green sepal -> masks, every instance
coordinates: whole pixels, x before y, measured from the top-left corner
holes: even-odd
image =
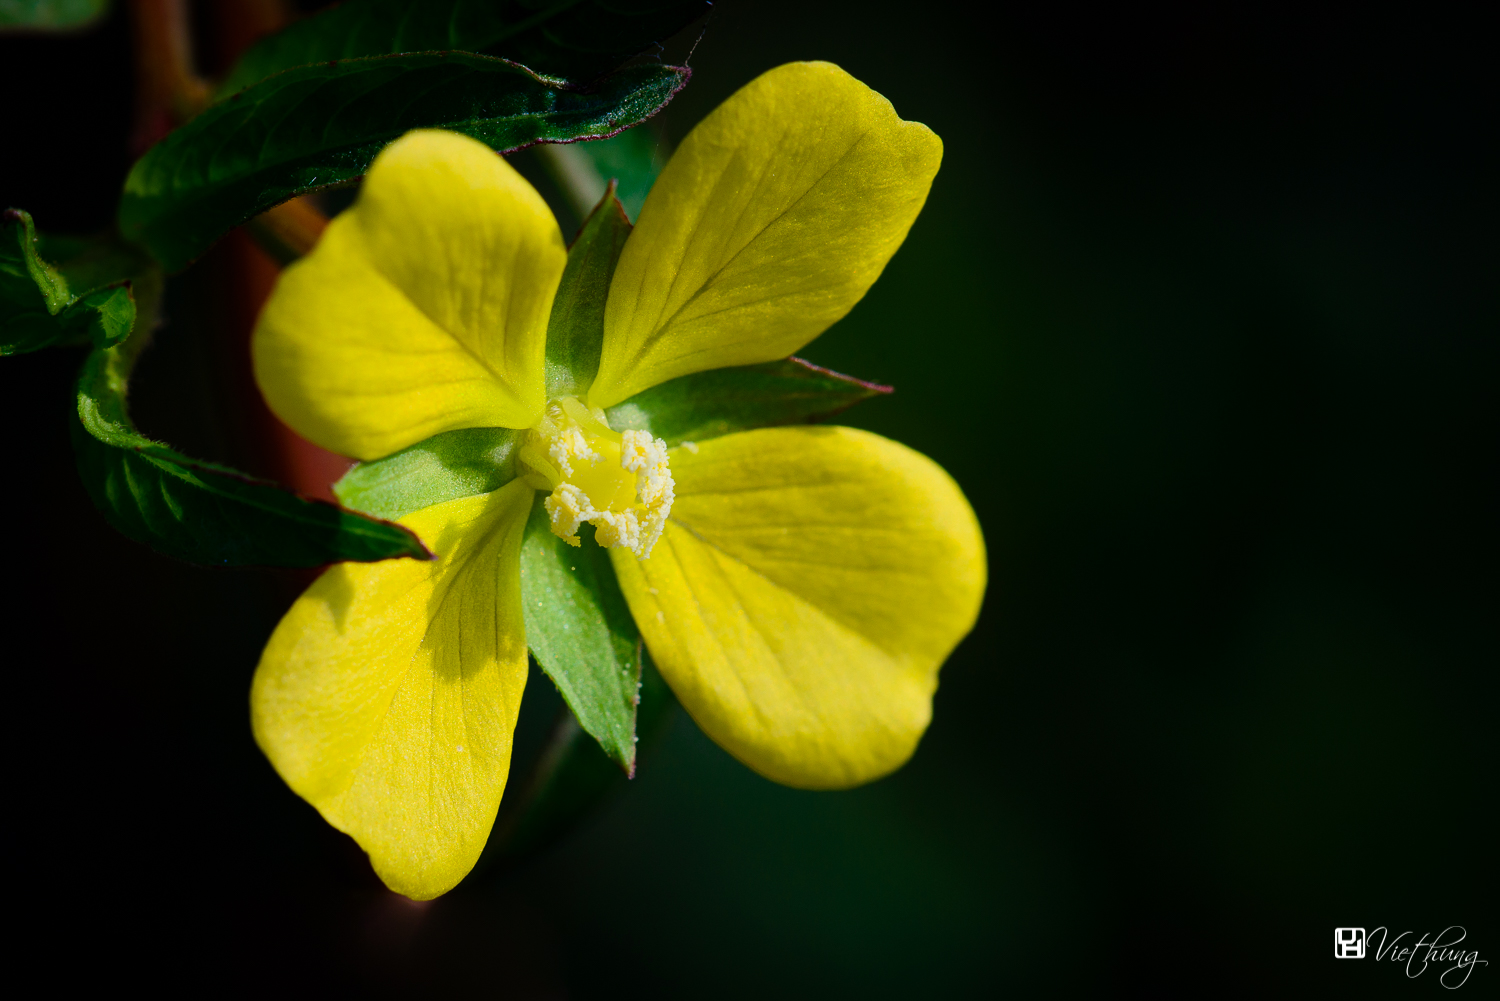
[[[685,441],[696,442],[751,428],[809,422],[828,418],[864,400],[892,392],[892,388],[843,375],[795,357],[756,365],[717,369],[683,376],[648,389],[605,411],[609,425],[616,430],[646,430],[672,448]]]
[[[602,346],[605,307],[614,270],[632,228],[611,182],[569,249],[567,263],[554,298],[546,338],[546,378],[549,397],[585,394],[597,374]]]
[[[145,246],[168,271],[185,267],[229,229],[290,198],[360,177],[385,145],[413,128],[444,128],[466,134],[503,153],[539,142],[563,142],[610,135],[656,113],[688,81],[688,69],[654,64],[631,67],[604,80],[590,93],[567,90],[505,60],[464,53],[429,52],[355,59],[292,69],[268,78],[216,104],[162,140],[137,161],[126,180],[119,211],[120,232]]]
[[[457,498],[492,492],[515,477],[515,452],[525,432],[504,428],[469,428],[442,433],[379,460],[355,464],[331,489],[343,506],[383,519],[395,520],[417,510]]]
[[[442,50],[476,52],[512,60],[543,74],[583,85],[677,32],[710,10],[706,0],[555,0],[539,3],[534,0],[349,0],[301,20],[257,43],[243,55],[218,91],[230,95],[271,75],[295,67],[359,57]]]
[[[417,537],[404,527],[357,514],[216,464],[188,458],[139,434],[129,419],[125,401],[128,376],[146,338],[139,335],[121,346],[94,350],[86,360],[78,383],[77,406],[70,423],[79,473],[97,508],[118,531],[166,555],[199,564],[311,567],[342,560],[373,561],[396,557],[433,558]]]
[[[129,281],[150,265],[110,238],[84,239],[39,239],[30,214],[12,208],[0,215],[0,355],[20,354],[48,347],[87,343],[103,348],[124,341],[134,326],[136,308]],[[54,264],[43,258],[44,252],[59,263]]]
[[[11,30],[38,31],[73,31],[84,28],[104,15],[110,7],[110,0],[3,0],[0,4],[0,32]]]
[[[571,546],[552,532],[543,493],[538,491],[527,525],[521,552],[521,587],[527,643],[538,663],[555,684],[580,725],[627,774],[633,774],[635,762],[636,711],[641,670],[639,633],[618,585],[608,551],[596,543],[592,525],[580,526],[581,547]]]

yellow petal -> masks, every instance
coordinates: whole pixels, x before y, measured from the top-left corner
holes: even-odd
[[[610,286],[600,369],[588,397],[593,405],[609,407],[652,385],[692,372],[788,357],[846,314],[871,286],[904,239],[924,202],[941,158],[942,142],[926,126],[900,120],[888,101],[831,63],[794,63],[769,71],[736,93],[693,130],[659,177],[627,242]]]
[[[620,583],[654,660],[680,701],[709,736],[757,772],[785,784],[809,788],[844,788],[877,778],[906,762],[929,721],[938,668],[976,619],[985,584],[984,546],[976,518],[956,484],[933,461],[897,443],[866,432],[836,426],[763,429],[720,437],[670,455],[678,493],[666,531],[649,559],[638,561],[622,550],[611,550]]]
[[[332,222],[311,254],[286,269],[261,315],[252,343],[256,378],[272,410],[304,437],[335,452],[365,460],[382,457],[443,431],[476,426],[527,428],[537,421],[545,402],[544,367],[545,330],[552,302],[567,256],[555,219],[534,189],[507,163],[475,139],[439,131],[417,131],[398,139],[375,159],[355,205]]]
[[[446,502],[402,518],[440,557],[432,562],[397,560],[371,564],[342,563],[327,570],[285,615],[266,647],[252,685],[252,723],[257,742],[285,781],[337,828],[355,837],[388,887],[415,899],[430,899],[454,887],[472,869],[489,835],[507,778],[514,729],[528,668],[519,585],[519,547],[533,491],[515,481],[493,493]]]

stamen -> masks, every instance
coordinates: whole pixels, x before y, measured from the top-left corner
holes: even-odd
[[[601,412],[594,413],[575,397],[564,397],[558,401],[566,415],[571,418],[588,432],[616,442],[621,441],[621,435],[608,427]]]
[[[551,401],[541,422],[533,428],[518,454],[529,483],[539,489],[552,490],[544,503],[553,533],[575,547],[582,544],[577,530],[585,521],[594,524],[596,541],[607,548],[624,547],[643,559],[648,558],[662,532],[674,499],[674,485],[664,442],[643,431],[616,432],[609,428],[602,411],[592,410],[572,396]]]

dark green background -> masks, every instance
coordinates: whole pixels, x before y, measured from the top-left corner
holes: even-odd
[[[1433,994],[1438,972],[1408,981],[1394,964],[1332,959],[1336,924],[1432,931],[1463,923],[1486,966],[1465,989],[1492,991],[1500,945],[1494,902],[1495,622],[1496,293],[1494,72],[1477,27],[1439,16],[1111,13],[1065,8],[975,22],[969,6],[725,2],[692,58],[696,76],[659,124],[676,138],[740,84],[791,58],[835,60],[945,139],[945,160],[924,215],[866,302],[803,353],[814,361],[898,387],[850,416],[940,460],[966,489],[987,532],[992,580],[981,623],[944,669],[933,725],[911,765],[882,783],[844,794],[794,792],[760,780],[707,741],[682,714],[627,788],[573,838],[522,863],[496,864],[428,907],[380,891],[358,852],[284,788],[250,741],[245,698],[259,647],[300,582],[269,571],[202,571],[159,558],[108,531],[73,476],[64,422],[75,352],[0,359],[9,594],[4,607],[12,868],[24,877],[22,955],[63,983],[85,978],[370,993],[467,985],[508,997],[959,997],[1197,993]],[[86,229],[107,222],[127,159],[128,41],[118,13],[102,30],[64,40],[0,39],[7,136],[0,201],[31,209],[43,229]],[[137,409],[143,427],[204,452],[217,440],[202,390],[177,384],[204,351],[182,294],[176,315],[142,368]],[[551,698],[531,689],[528,736]]]

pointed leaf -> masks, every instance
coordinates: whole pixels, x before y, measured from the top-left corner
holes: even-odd
[[[153,147],[131,168],[120,203],[119,222],[124,235],[144,245],[169,271],[184,267],[227,230],[292,197],[361,176],[384,145],[414,128],[444,128],[470,135],[502,153],[538,142],[564,142],[613,134],[654,114],[687,82],[690,70],[660,65],[640,65],[610,76],[590,94],[563,89],[503,60],[462,53],[417,53],[356,59],[289,70],[261,82],[212,107]]]
[[[712,370],[679,377],[646,390],[605,411],[611,428],[647,430],[673,447],[685,442],[700,441],[751,428],[809,422],[828,418],[864,400],[892,392],[890,387],[860,380],[793,357],[781,361]]]
[[[616,195],[612,182],[571,246],[549,319],[546,346],[548,396],[583,395],[597,372],[602,341],[604,310],[614,269],[632,228]]]
[[[128,282],[149,264],[108,238],[39,241],[31,215],[13,208],[0,215],[0,355],[23,353],[51,346],[91,342],[100,348],[120,342],[131,332],[135,317],[135,305]],[[54,258],[67,257],[55,265],[42,257],[44,249]]]
[[[188,458],[139,434],[129,420],[125,404],[126,381],[143,337],[117,347],[94,350],[86,361],[78,385],[78,405],[71,427],[79,473],[96,506],[116,529],[162,553],[194,563],[228,565],[315,566],[341,560],[370,561],[405,556],[426,560],[432,556],[413,533],[401,526],[356,514],[215,464]]]
[[[521,580],[527,642],[542,669],[552,679],[583,729],[597,741],[604,752],[630,774],[634,771],[636,711],[641,668],[639,634],[617,584],[607,551],[595,543],[590,525],[581,530],[582,546],[572,547],[552,533],[540,492],[535,500],[522,549]]]
[[[333,487],[334,494],[344,506],[376,517],[395,520],[417,510],[461,497],[494,491],[515,477],[514,453],[524,432],[505,428],[473,428],[445,432],[379,460],[355,464]]]
[[[676,33],[709,10],[706,0],[553,0],[541,3],[518,0],[352,0],[318,12],[257,43],[240,59],[219,91],[230,95],[277,72],[311,64],[359,57],[423,51],[462,50],[510,59],[546,75],[585,84]]]

